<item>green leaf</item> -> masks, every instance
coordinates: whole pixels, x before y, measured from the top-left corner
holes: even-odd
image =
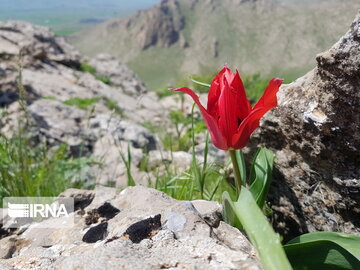
[[[270,151],[265,148],[260,148],[256,154],[254,159],[250,173],[250,187],[249,189],[256,201],[260,208],[263,209],[269,188],[271,182],[272,176],[272,172],[274,160],[274,154]]]
[[[222,204],[223,208],[222,211],[222,215],[224,219],[224,221],[232,226],[237,228],[239,229],[243,229],[241,223],[236,215],[235,210],[235,205],[227,191],[224,191],[222,195]]]
[[[210,84],[205,83],[192,79],[190,80],[196,84],[207,87],[210,87]]]
[[[302,235],[292,240],[285,245],[284,248],[288,258],[295,270],[299,269],[316,270],[320,269],[339,270],[353,270],[360,269],[360,236],[331,232],[316,232]]]
[[[120,151],[120,156],[124,164],[125,165],[128,182],[127,183],[128,186],[136,186],[136,182],[135,182],[131,172],[131,158],[132,160],[131,153],[130,144],[128,144],[127,151],[127,160],[124,154]]]
[[[238,202],[232,202],[229,195],[224,192],[223,197],[223,212],[225,220],[227,220],[236,224],[237,221],[240,222],[258,253],[261,262],[265,270],[290,270],[292,269],[283,249],[277,236],[261,211],[249,190],[244,187],[242,187]]]
[[[192,175],[193,175],[198,186],[200,193],[202,199],[203,197],[204,189],[204,185],[203,180],[199,166],[197,162],[195,148],[195,142],[194,123],[194,116],[195,102],[192,107],[191,122],[192,130],[191,128],[192,142],[192,158],[191,167]]]

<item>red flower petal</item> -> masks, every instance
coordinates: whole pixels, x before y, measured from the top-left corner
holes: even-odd
[[[231,89],[225,76],[223,76],[222,81],[223,81],[222,85],[221,92],[218,102],[219,115],[218,124],[219,128],[226,139],[229,146],[233,135],[237,132],[238,126],[238,120],[240,117],[240,108],[238,105],[238,100],[237,93]]]
[[[236,70],[236,73],[231,83],[230,84],[234,90],[235,91],[236,91],[238,96],[237,99],[238,105],[240,109],[240,118],[241,120],[245,119],[247,115],[251,112],[252,108],[250,103],[246,96],[246,94],[244,86],[240,76],[238,72],[238,70]]]
[[[254,110],[244,119],[240,125],[237,133],[233,135],[232,140],[232,142],[230,146],[234,149],[241,149],[246,146],[249,140],[252,133],[259,125],[259,122],[260,118],[267,112],[259,108]]]
[[[226,69],[226,67],[224,67],[214,78],[211,84],[210,89],[208,94],[207,107],[208,113],[214,117],[216,120],[218,117],[218,101],[220,94],[220,80],[222,76]]]
[[[253,109],[250,113],[243,121],[240,125],[237,133],[233,136],[231,145],[230,146],[235,149],[240,149],[246,146],[249,140],[251,135],[255,129],[259,126],[259,122],[265,113],[277,106],[277,99],[276,95],[282,82],[283,79],[275,78],[270,81],[268,86],[264,92],[263,96],[259,100]]]
[[[216,119],[210,115],[206,109],[204,108],[200,102],[199,98],[191,89],[186,87],[182,87],[182,88],[171,89],[169,90],[176,91],[180,91],[185,93],[191,96],[194,101],[198,106],[200,109],[211,136],[213,144],[218,148],[223,150],[227,150],[228,148],[226,141],[219,129]]]
[[[266,107],[269,110],[277,106],[277,99],[276,95],[282,83],[283,79],[277,78],[273,78],[269,83],[267,87],[262,96],[254,107],[254,109],[262,107]]]

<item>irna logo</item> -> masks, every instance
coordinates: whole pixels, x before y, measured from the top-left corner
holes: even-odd
[[[13,204],[9,202],[8,203],[8,215],[13,218],[35,218],[40,217],[44,218],[53,217],[70,216],[69,215],[66,208],[64,204],[59,204],[59,205],[54,203],[50,205],[48,204]]]
[[[36,226],[40,228],[53,228],[74,226],[74,198],[66,197],[61,197],[57,198],[53,197],[5,197],[3,200],[3,228],[18,228],[27,224],[37,223]]]

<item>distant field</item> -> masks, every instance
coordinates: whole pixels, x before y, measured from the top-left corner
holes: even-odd
[[[90,10],[88,11],[83,11],[57,10],[49,10],[43,9],[39,10],[15,11],[0,11],[0,21],[15,20],[22,20],[49,27],[58,35],[68,35],[83,29],[96,23],[90,23],[81,22],[82,20],[87,19],[97,19],[98,21],[102,20],[102,21],[110,17],[120,17],[125,15],[115,12],[112,14],[107,14],[106,12],[98,13]]]
[[[93,0],[89,1],[79,0],[75,1],[65,0],[47,0],[49,1],[35,0],[30,1],[20,0],[13,1],[7,0],[0,0],[0,21],[15,20],[22,20],[49,27],[58,35],[68,35],[84,29],[109,18],[118,17],[124,17],[130,15],[139,9],[144,9],[158,2],[158,0],[137,0],[129,1],[107,0]]]

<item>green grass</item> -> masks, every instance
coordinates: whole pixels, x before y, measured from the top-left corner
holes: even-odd
[[[97,74],[96,73],[96,68],[90,65],[86,62],[82,62],[80,68],[81,71],[89,73],[93,75]]]
[[[165,168],[156,168],[149,171],[148,164],[149,155],[144,155],[140,167],[141,171],[152,173],[155,177],[155,181],[149,181],[149,187],[151,187],[161,191],[178,200],[194,200],[199,199],[221,201],[223,192],[227,191],[232,194],[235,192],[231,184],[227,180],[230,174],[224,169],[225,165],[221,164],[210,163],[207,161],[208,157],[208,152],[204,151],[203,162],[198,162],[195,157],[194,147],[193,150],[193,160],[188,169],[183,172],[179,173],[176,167],[166,163],[163,164]],[[127,169],[128,184],[133,186],[133,177],[130,171],[130,166],[128,161],[131,160],[131,153],[127,152],[126,156],[122,153],[121,157]],[[191,135],[189,139],[191,145],[194,141],[194,137]]]
[[[81,173],[84,167],[94,163],[91,158],[73,158],[69,156],[69,150],[67,145],[62,145],[50,154],[45,144],[41,144],[34,146],[31,140],[24,136],[24,130],[21,130],[17,135],[9,139],[0,134],[0,208],[1,206],[3,197],[7,197],[26,196],[30,197],[35,196],[56,196],[68,188],[72,187],[83,188],[87,179],[83,177]]]
[[[95,76],[96,79],[103,82],[104,83],[108,85],[112,85],[111,80],[109,77],[105,76]]]
[[[112,85],[111,80],[110,78],[106,76],[100,75],[97,74],[96,68],[90,65],[86,62],[82,62],[80,66],[80,71],[92,74],[97,80],[101,81],[106,84],[108,85]]]
[[[117,102],[108,98],[103,98],[105,105],[109,110],[114,112],[116,114],[120,116],[124,117],[124,114],[123,109],[122,109],[118,106]]]
[[[80,109],[86,109],[90,106],[96,103],[102,99],[98,97],[94,98],[81,98],[75,97],[77,98],[72,98],[65,101],[63,103],[70,106],[75,106],[79,108]]]

